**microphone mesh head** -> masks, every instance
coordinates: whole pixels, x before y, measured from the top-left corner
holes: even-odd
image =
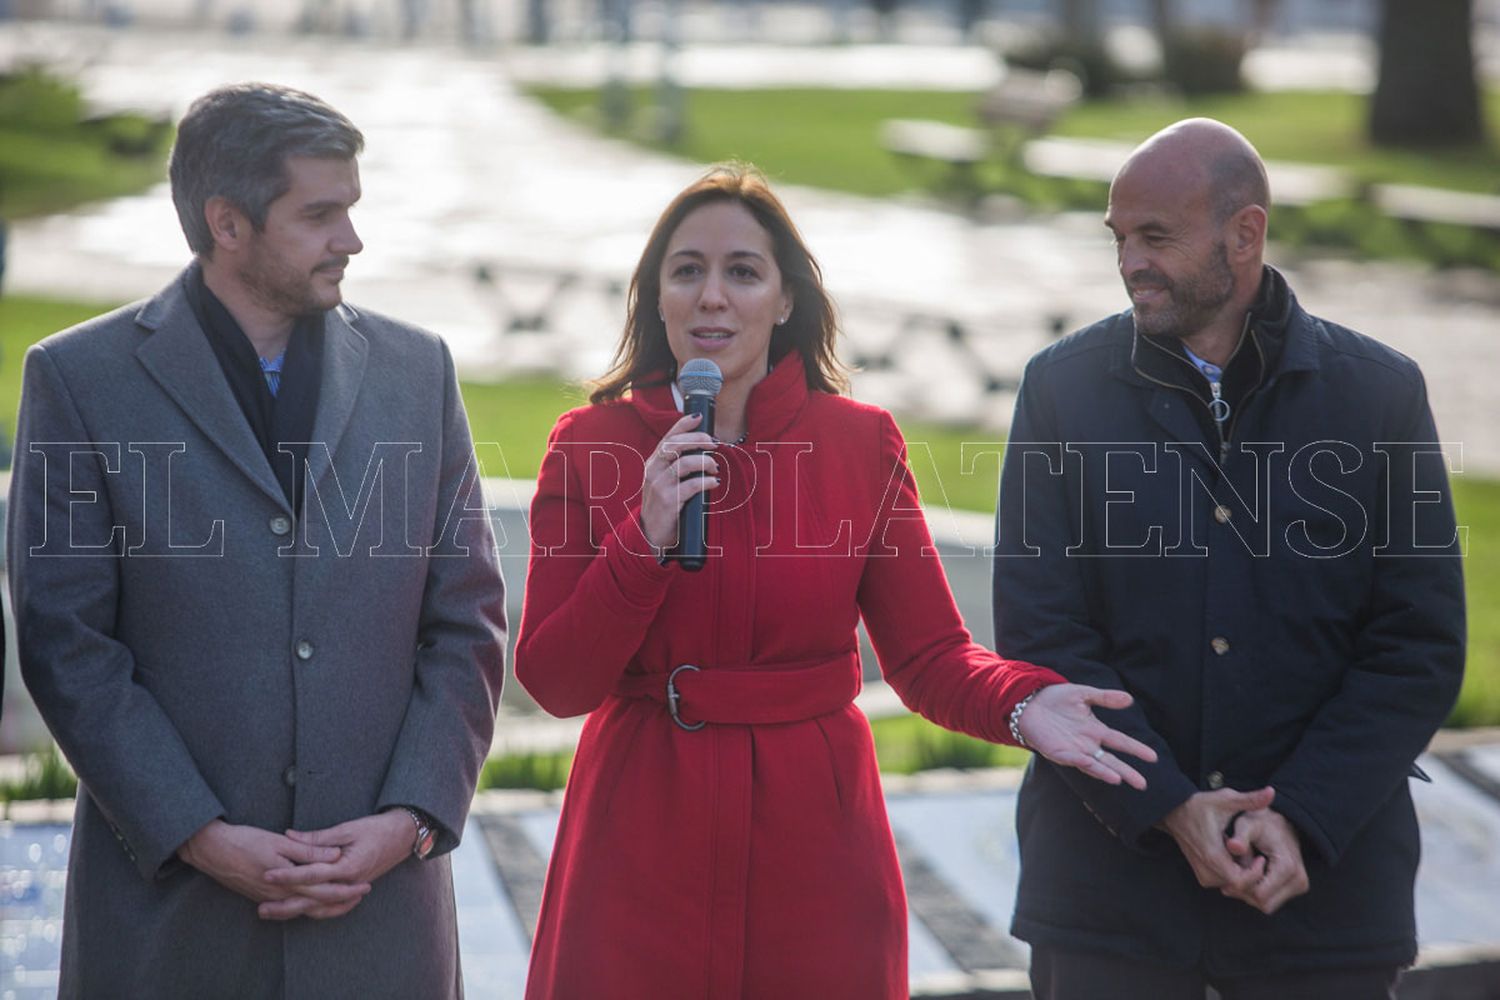
[[[700,358],[691,360],[682,366],[678,379],[679,387],[684,396],[693,395],[702,395],[716,397],[723,385],[723,375],[717,364],[710,360]]]

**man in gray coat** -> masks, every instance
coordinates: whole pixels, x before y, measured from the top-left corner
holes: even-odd
[[[364,139],[346,118],[313,96],[263,84],[218,89],[195,102],[181,124],[171,163],[173,198],[196,261],[158,295],[45,339],[27,353],[11,496],[8,553],[23,677],[80,781],[64,918],[62,997],[445,997],[462,994],[449,851],[456,846],[490,740],[501,683],[504,639],[503,586],[451,356],[437,336],[341,304],[340,283],[349,258],[363,249],[349,215],[360,194],[356,158]]]

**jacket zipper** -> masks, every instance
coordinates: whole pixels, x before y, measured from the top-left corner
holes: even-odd
[[[1224,465],[1230,449],[1231,438],[1225,428],[1232,431],[1233,423],[1229,404],[1222,397],[1222,382],[1215,381],[1209,383],[1213,399],[1206,403],[1198,393],[1190,391],[1189,395],[1201,404],[1206,406],[1213,421],[1219,438],[1219,465]],[[1247,338],[1253,341],[1261,362],[1257,380],[1245,393],[1247,399],[1259,386],[1264,379],[1265,369],[1265,357],[1257,338],[1251,337],[1251,317],[1247,314],[1239,345],[1224,366],[1226,370]],[[1154,377],[1137,366],[1132,365],[1137,374],[1153,383],[1170,389],[1179,390],[1185,388]],[[1189,367],[1196,374],[1201,378],[1201,373],[1193,363],[1147,340],[1148,344]],[[1224,409],[1224,419],[1220,419],[1216,411],[1219,406]]]

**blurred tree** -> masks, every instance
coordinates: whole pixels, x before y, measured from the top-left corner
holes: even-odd
[[[551,26],[547,0],[527,0],[527,30],[526,34],[527,42],[533,45],[546,45],[551,39]]]
[[[1154,29],[1158,38],[1163,44],[1176,33],[1176,20],[1173,0],[1151,0],[1150,7]]]
[[[1484,137],[1472,42],[1473,0],[1382,0],[1378,39],[1379,53],[1378,82],[1370,105],[1369,136],[1374,144],[1392,146],[1433,146],[1477,144]]]
[[[895,27],[894,20],[900,0],[869,0],[869,4],[876,15],[878,33],[881,40],[886,42],[893,41],[895,36]]]
[[[1161,46],[1163,77],[1184,94],[1193,95],[1241,92],[1244,88],[1241,67],[1245,53],[1269,24],[1279,0],[1247,0],[1242,4],[1247,18],[1244,26],[1194,23],[1190,16],[1185,23],[1179,16],[1175,0],[1150,0],[1149,8],[1153,28]]]
[[[1066,39],[1071,43],[1081,48],[1095,48],[1101,45],[1101,24],[1098,0],[1060,0],[1060,10],[1062,25]]]
[[[988,0],[957,0],[955,13],[958,28],[963,38],[969,41],[975,40],[979,23],[987,14]]]

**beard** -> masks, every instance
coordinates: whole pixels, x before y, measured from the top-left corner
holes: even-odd
[[[296,318],[324,311],[338,305],[341,300],[337,285],[333,286],[331,293],[320,293],[313,283],[313,275],[299,271],[266,247],[263,242],[258,241],[236,275],[255,300],[263,307],[279,315]],[[317,269],[341,267],[347,264],[347,257],[322,262]]]
[[[1135,327],[1142,334],[1152,336],[1188,337],[1206,327],[1233,295],[1235,282],[1228,260],[1226,243],[1220,241],[1212,249],[1203,267],[1175,282],[1160,271],[1146,270],[1135,272],[1126,281],[1127,290],[1139,285],[1164,288],[1167,294],[1165,303],[1142,310],[1138,305],[1133,309]]]

